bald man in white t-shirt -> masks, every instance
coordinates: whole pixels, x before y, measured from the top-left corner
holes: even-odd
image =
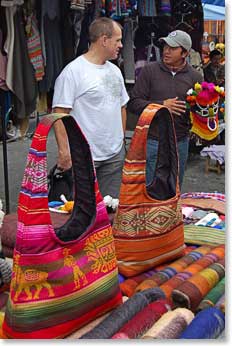
[[[77,58],[67,65],[58,77],[55,84],[52,109],[56,112],[70,113],[76,120],[86,137],[89,143],[96,171],[100,191],[103,197],[109,195],[114,198],[118,198],[120,188],[122,171],[125,155],[124,137],[126,126],[126,105],[129,99],[121,72],[119,68],[108,60],[116,59],[122,46],[122,33],[120,25],[116,22],[106,17],[102,17],[93,21],[89,29],[90,46],[88,52]],[[71,160],[66,132],[61,121],[55,122],[55,131],[58,147],[58,158],[57,165],[62,170],[66,170],[72,166]]]

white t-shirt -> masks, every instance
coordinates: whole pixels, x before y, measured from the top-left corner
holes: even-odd
[[[67,65],[58,77],[55,84],[52,108],[57,107],[72,108],[70,113],[76,120],[81,129],[85,135],[90,145],[92,156],[94,161],[102,161],[110,158],[116,155],[121,149],[124,137],[122,124],[121,111],[121,107],[125,105],[129,99],[120,69],[115,65],[108,61],[103,65],[98,65],[91,63],[82,55]]]

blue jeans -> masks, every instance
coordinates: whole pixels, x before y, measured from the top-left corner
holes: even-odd
[[[148,138],[147,143],[147,149],[146,170],[146,185],[148,185],[152,183],[155,174],[155,170],[157,158],[158,146],[158,141],[154,139]],[[180,188],[181,188],[183,181],[185,168],[188,157],[189,145],[189,137],[185,137],[185,138],[177,142],[177,147],[179,159],[179,184]]]

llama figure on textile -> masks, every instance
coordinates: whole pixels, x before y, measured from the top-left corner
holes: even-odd
[[[69,249],[64,249],[63,253],[65,257],[64,258],[64,265],[69,267],[72,268],[73,272],[74,283],[75,285],[74,290],[80,288],[80,280],[81,278],[83,282],[83,286],[87,284],[88,282],[85,275],[81,270],[77,264],[75,258],[71,255],[69,255]]]
[[[48,274],[47,272],[43,271],[39,271],[35,269],[30,269],[23,271],[21,269],[19,265],[18,266],[20,257],[19,255],[15,255],[14,260],[14,266],[13,271],[14,275],[12,279],[11,285],[15,290],[16,294],[15,292],[14,300],[17,301],[20,294],[24,291],[27,296],[26,300],[31,300],[32,298],[37,299],[39,299],[39,296],[41,291],[43,287],[47,289],[48,291],[49,297],[53,297],[54,293],[52,289],[50,284],[47,282]],[[33,298],[32,294],[31,289],[34,285],[36,288],[36,290]],[[18,286],[17,287],[16,283],[19,282]]]

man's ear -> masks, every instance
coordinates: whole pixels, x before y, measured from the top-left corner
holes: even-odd
[[[108,38],[107,35],[102,35],[100,39],[101,39],[101,42],[104,47],[106,47]]]
[[[184,51],[183,53],[182,51],[182,57],[184,58],[188,58],[186,57],[190,54],[189,53],[188,51]]]

